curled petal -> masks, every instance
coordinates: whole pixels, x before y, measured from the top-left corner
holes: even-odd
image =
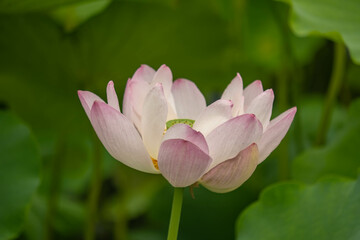
[[[259,119],[263,126],[264,131],[269,123],[272,112],[272,108],[274,99],[274,94],[272,89],[270,89],[265,91],[256,97],[250,104],[246,110],[246,113],[250,113],[255,114],[255,116]]]
[[[254,99],[263,92],[263,88],[262,84],[260,80],[257,80],[253,82],[246,87],[243,92],[244,98],[244,110],[246,111],[247,108]]]
[[[145,99],[141,120],[142,137],[145,145],[151,157],[157,159],[158,152],[159,150],[166,124],[167,110],[167,103],[163,91],[161,84],[156,84],[149,92]]]
[[[93,93],[88,91],[83,91],[79,90],[78,92],[78,96],[85,111],[89,119],[90,119],[90,112],[94,102],[97,101],[104,102],[102,99]]]
[[[186,187],[196,182],[204,173],[208,167],[211,161],[210,156],[204,152],[198,147],[194,144],[188,141],[181,139],[171,139],[163,142],[161,145],[158,158],[158,165],[161,172],[164,177],[175,187]]]
[[[155,70],[147,65],[143,64],[140,68],[137,69],[132,78],[132,81],[143,81],[148,83],[149,84],[150,84],[155,74]]]
[[[182,139],[188,141],[192,143],[198,147],[204,152],[209,155],[209,149],[207,144],[205,138],[201,132],[196,131],[189,126],[185,124],[175,124],[175,125],[169,128],[164,136],[163,141],[165,141],[171,139]]]
[[[106,88],[107,93],[107,97],[108,105],[109,105],[120,112],[120,110],[118,98],[115,90],[113,81],[110,81],[107,86],[107,90]]]
[[[266,159],[270,154],[280,143],[286,134],[292,122],[294,117],[297,110],[297,108],[293,107],[280,115],[276,118],[272,120],[267,128],[258,142],[259,152],[259,162],[257,163],[260,163]]]
[[[128,79],[125,89],[125,90],[123,98],[123,108],[122,106],[123,113],[128,119],[132,121],[132,113],[131,96],[131,89],[130,85],[131,79]]]
[[[232,109],[232,113],[234,117],[235,116],[243,113],[243,82],[241,77],[239,73],[238,72],[236,76],[224,91],[221,97],[221,99],[230,100],[232,101],[234,105]]]
[[[232,109],[233,105],[231,101],[229,100],[218,100],[210,105],[202,111],[199,115],[195,120],[193,128],[198,131],[199,131],[206,136],[214,129],[218,126],[232,118]]]
[[[188,80],[184,79],[178,79],[173,83],[171,91],[174,98],[175,106],[178,118],[192,119],[196,119],[200,112],[206,108],[206,102],[204,97],[197,87],[194,83]]]
[[[209,147],[210,155],[213,160],[210,167],[211,168],[224,161],[228,159],[234,158],[239,152],[247,147],[251,144],[259,140],[261,136],[263,131],[262,126],[258,119],[252,114],[245,114],[231,119],[214,129],[206,138]]]
[[[222,193],[228,192],[233,190],[237,188],[245,182],[252,175],[255,170],[257,166],[258,160],[258,150],[257,145],[254,143],[250,145],[250,146],[243,150],[235,157],[233,159],[227,160],[219,164],[206,173],[200,180],[201,184],[213,192]]]
[[[90,116],[91,122],[99,138],[109,153],[116,159],[128,166],[143,172],[154,173],[158,173],[145,149],[140,136],[132,123],[121,113],[105,103],[96,100],[91,110]]]

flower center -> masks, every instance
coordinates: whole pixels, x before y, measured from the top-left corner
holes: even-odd
[[[158,170],[159,170],[158,163],[159,162],[155,159],[151,157],[151,159],[155,168]]]
[[[192,128],[195,121],[196,120],[188,119],[172,119],[174,120],[170,120],[166,122],[166,129],[168,129],[172,126],[176,124],[183,123],[181,124],[186,124],[190,126]]]

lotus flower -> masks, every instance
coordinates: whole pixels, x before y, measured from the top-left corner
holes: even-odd
[[[251,176],[257,165],[263,161],[279,144],[287,132],[293,120],[296,111],[296,107],[289,109],[276,118],[270,121],[274,96],[272,89],[263,91],[261,81],[255,81],[244,89],[242,80],[239,74],[231,81],[219,100],[206,107],[205,98],[193,82],[185,79],[179,79],[172,83],[172,72],[167,66],[163,65],[156,71],[147,65],[142,65],[127,83],[123,101],[122,114],[112,80],[107,87],[107,103],[91,92],[85,91],[78,91],[79,98],[86,113],[99,138],[109,153],[116,159],[128,166],[144,172],[157,174],[161,173],[174,187],[184,187],[199,183],[212,191],[221,193],[231,191],[237,188]]]

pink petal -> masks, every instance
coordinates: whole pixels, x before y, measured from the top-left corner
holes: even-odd
[[[146,97],[144,103],[141,121],[142,136],[145,146],[151,157],[157,159],[158,152],[161,144],[164,131],[166,127],[167,108],[167,104],[161,84],[156,84],[149,92]]]
[[[115,90],[113,81],[109,81],[106,91],[107,91],[107,100],[109,105],[120,112],[120,110],[118,98]]]
[[[207,154],[209,153],[209,149],[204,136],[203,134],[197,131],[196,131],[189,126],[185,124],[175,124],[175,125],[169,128],[164,136],[163,141],[165,141],[171,139],[182,139],[190,142],[194,144]]]
[[[151,86],[153,86],[157,83],[161,83],[163,87],[166,98],[167,97],[171,94],[172,80],[172,73],[169,67],[164,64],[165,65],[160,66],[160,67],[155,74],[151,83]]]
[[[263,132],[262,126],[259,120],[252,114],[245,114],[231,119],[214,129],[206,138],[209,147],[210,155],[213,160],[210,167],[211,168],[224,161],[228,159],[234,158],[239,152],[247,147],[251,144],[259,140]]]
[[[286,134],[292,122],[294,117],[297,110],[297,108],[293,107],[280,115],[276,118],[272,120],[263,134],[261,138],[258,142],[259,152],[259,163],[260,163],[266,159],[270,154],[280,143]]]
[[[188,141],[181,139],[171,139],[163,142],[160,148],[158,160],[158,165],[161,172],[164,177],[175,187],[185,187],[190,185],[196,182],[204,173],[208,167],[211,161],[211,159],[209,155],[205,153],[198,147],[194,144]]]
[[[244,183],[252,175],[255,170],[257,166],[258,160],[258,146],[254,143],[248,147],[240,152],[237,156],[232,159],[223,162],[213,168],[204,175],[201,179],[200,183],[210,190],[214,192],[221,193],[229,192],[236,189]]]
[[[270,89],[265,91],[256,97],[250,104],[246,109],[246,113],[250,113],[255,114],[255,115],[261,122],[263,126],[264,131],[269,123],[272,112],[272,108],[274,99],[274,94],[272,89]]]
[[[245,112],[247,108],[254,99],[263,92],[263,88],[262,84],[260,80],[257,80],[253,82],[246,87],[243,92],[244,98],[244,106]]]
[[[78,96],[85,111],[89,119],[90,119],[90,112],[94,102],[97,100],[98,101],[104,102],[102,99],[93,93],[88,91],[83,91],[79,90],[78,92]]]
[[[140,136],[134,126],[126,117],[116,110],[105,103],[96,100],[91,110],[90,116],[91,122],[99,138],[109,153],[116,159],[128,166],[143,172],[154,173],[158,173],[145,149]]]
[[[236,76],[227,87],[223,93],[221,97],[221,99],[230,100],[232,101],[234,105],[232,111],[233,116],[239,115],[239,114],[243,112],[243,82],[241,77],[239,73],[238,72]]]
[[[171,90],[174,98],[175,106],[178,118],[191,119],[195,119],[199,114],[202,111],[206,108],[206,102],[204,97],[197,87],[194,83],[188,80],[184,79],[177,79],[173,84]]]
[[[150,87],[148,83],[144,81],[134,81],[130,79],[129,79],[127,83],[124,95],[123,106],[123,112],[126,117],[134,123],[137,129],[141,132],[141,116],[144,100],[147,94],[150,89]]]
[[[144,102],[145,98],[150,90],[150,86],[147,82],[143,81],[133,81],[131,80],[129,84],[129,97],[130,103],[135,114],[141,119],[141,116],[143,109]]]
[[[210,105],[201,112],[199,116],[195,118],[195,122],[193,128],[198,131],[199,131],[206,136],[214,129],[218,126],[232,118],[232,109],[233,105],[231,101],[229,100],[218,100]]]
[[[128,79],[125,90],[123,98],[123,105],[122,110],[123,108],[123,114],[130,120],[132,120],[132,113],[131,96],[131,89],[130,85],[131,79]]]
[[[143,81],[148,83],[149,84],[151,83],[153,78],[155,74],[155,70],[147,65],[143,64],[140,68],[138,68],[136,72],[134,74],[132,78],[133,81]]]

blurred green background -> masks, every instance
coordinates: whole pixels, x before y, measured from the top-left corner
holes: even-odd
[[[175,78],[187,78],[195,82],[206,98],[208,104],[216,100],[238,71],[242,76],[245,86],[255,80],[261,79],[265,88],[273,88],[275,93],[273,117],[293,106],[297,106],[298,112],[286,138],[245,184],[231,193],[217,194],[200,187],[194,189],[195,199],[186,191],[178,239],[360,239],[360,181],[358,177],[360,161],[360,83],[360,0],[286,0],[282,1],[262,0],[57,0],[0,0],[0,239],[18,239],[25,240],[78,239],[157,240],[166,238],[172,197],[172,188],[162,177],[138,172],[123,165],[109,156],[97,138],[77,97],[77,89],[89,90],[104,98],[107,81],[113,80],[120,100],[127,80],[141,64],[147,64],[156,69],[165,62],[172,70]]]

